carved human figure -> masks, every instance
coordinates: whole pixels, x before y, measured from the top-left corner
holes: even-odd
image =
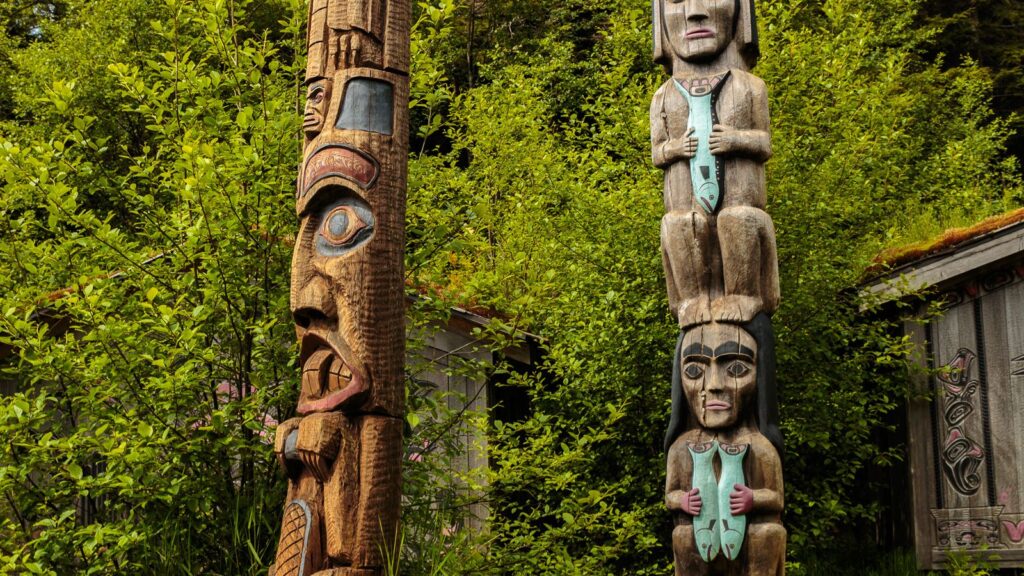
[[[748,72],[758,54],[752,0],[655,0],[654,12],[655,60],[663,64],[672,77],[657,90],[651,105],[652,157],[655,164],[664,170],[664,199],[666,211],[660,232],[670,307],[683,328],[707,321],[748,322],[759,312],[771,313],[777,308],[779,297],[776,248],[772,220],[764,210],[766,199],[764,164],[771,155],[767,90],[763,81]]]
[[[274,449],[288,477],[288,489],[273,576],[378,576],[384,572],[384,552],[394,552],[401,498],[400,475],[404,413],[404,298],[403,265],[408,109],[408,47],[409,1],[372,0],[313,0],[310,5],[306,104],[303,118],[304,150],[298,181],[296,211],[301,221],[292,260],[291,307],[300,346],[301,379],[296,415],[278,426]]]
[[[783,483],[778,430],[773,421],[771,378],[773,353],[767,316],[761,315],[748,329],[735,324],[713,323],[698,325],[684,332],[677,347],[673,379],[673,418],[666,438],[667,454],[666,506],[673,512],[676,526],[672,537],[676,576],[721,575],[777,576],[784,574],[786,532],[779,519],[783,508]]]
[[[326,119],[332,91],[332,80],[325,78],[320,78],[307,85],[307,96],[303,118],[303,130],[308,138],[313,138],[323,131]]]

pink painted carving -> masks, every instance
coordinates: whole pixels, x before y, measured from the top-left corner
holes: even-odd
[[[746,514],[753,509],[753,490],[745,485],[739,484],[734,484],[734,489],[730,496],[730,513],[735,516]]]
[[[1024,520],[1016,523],[1007,520],[1003,520],[1002,523],[1007,532],[1009,538],[1013,543],[1018,544],[1024,541]]]

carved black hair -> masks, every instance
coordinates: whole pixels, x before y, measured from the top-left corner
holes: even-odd
[[[757,374],[756,379],[757,392],[756,419],[760,433],[766,437],[776,449],[781,459],[783,455],[782,435],[778,425],[779,418],[775,369],[774,333],[770,318],[762,311],[749,323],[742,326],[753,338],[757,344],[756,363]],[[687,429],[689,414],[689,405],[684,396],[681,378],[681,350],[686,331],[681,329],[676,346],[673,363],[671,391],[672,405],[670,420],[666,433],[664,447],[666,453],[676,438]]]

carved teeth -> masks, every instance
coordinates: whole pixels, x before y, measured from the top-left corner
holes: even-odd
[[[304,393],[310,396],[319,396],[323,393],[326,383],[325,372],[333,358],[333,354],[331,350],[327,348],[321,348],[312,353],[304,364],[302,378],[302,384]]]
[[[331,390],[340,390],[346,387],[352,381],[352,372],[345,362],[339,358],[335,357],[331,365],[329,377]]]

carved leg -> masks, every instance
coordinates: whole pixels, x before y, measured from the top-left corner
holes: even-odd
[[[715,320],[723,322],[747,323],[761,310],[770,314],[777,308],[779,296],[777,261],[773,224],[769,216],[762,210],[750,207],[731,207],[723,210],[718,218],[718,242],[722,254],[725,295],[714,302],[711,313]]]
[[[748,526],[747,539],[748,569],[746,573],[750,576],[784,576],[785,566],[786,530],[780,523],[757,523]]]
[[[360,419],[360,441],[358,507],[355,530],[356,535],[351,566],[355,568],[371,568],[378,569],[384,566],[384,549],[389,549],[392,558],[398,556],[395,547],[399,531],[402,441],[402,419],[387,416],[367,415]]]
[[[675,576],[707,576],[711,574],[710,567],[701,557],[697,549],[692,525],[683,525],[675,526],[672,536],[674,558]]]
[[[668,288],[669,303],[682,328],[709,321],[708,284],[710,273],[711,235],[706,217],[696,212],[671,211],[662,218],[661,238],[663,261]]]

